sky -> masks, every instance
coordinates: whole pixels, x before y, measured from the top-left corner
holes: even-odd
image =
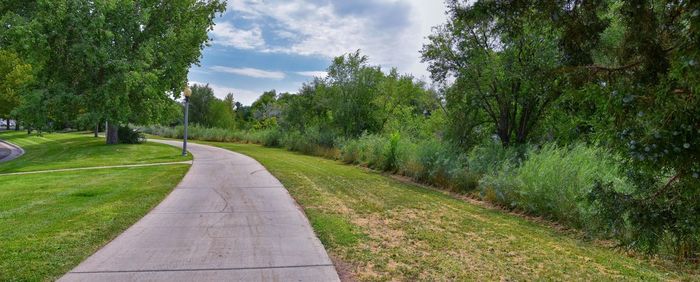
[[[444,4],[441,0],[242,0],[228,0],[227,11],[215,20],[216,24],[210,34],[212,39],[211,46],[205,48],[199,66],[193,66],[189,73],[190,84],[209,84],[219,98],[233,92],[235,100],[249,106],[264,91],[274,89],[280,92],[296,93],[303,83],[311,80],[316,76],[325,76],[325,71],[334,57],[359,50],[369,57],[370,64],[379,65],[386,71],[393,67],[397,67],[400,73],[408,73],[419,79],[428,80],[429,75],[424,64],[420,62],[420,50],[432,28],[445,22]]]

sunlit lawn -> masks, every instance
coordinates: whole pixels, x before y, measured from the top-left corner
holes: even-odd
[[[34,135],[28,136],[25,131],[11,132],[0,132],[0,139],[6,140],[22,147],[26,151],[23,156],[10,162],[0,163],[0,173],[44,170],[70,168],[100,166],[153,163],[169,162],[190,160],[192,156],[182,157],[179,153],[179,149],[171,146],[153,143],[146,143],[136,146],[124,144],[106,146],[104,138],[95,138],[90,134],[68,133],[61,133],[45,134],[41,136]]]
[[[26,175],[0,175],[0,281],[15,280],[23,281],[54,280],[68,271],[138,220],[165,197],[176,185],[188,170],[189,164],[175,165],[43,173]],[[1,133],[0,138],[7,139],[24,147],[26,154],[18,159],[0,165],[0,171],[30,171],[59,168],[67,168],[155,162],[182,161],[177,148],[159,144],[106,146],[101,138],[97,139],[81,134],[48,134],[43,137],[29,136],[24,133]]]

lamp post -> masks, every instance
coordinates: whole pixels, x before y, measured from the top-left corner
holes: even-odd
[[[185,101],[184,114],[184,129],[183,148],[182,155],[185,156],[187,155],[187,149],[188,127],[188,115],[189,99],[192,93],[191,89],[187,86],[186,86],[183,92],[184,92]]]

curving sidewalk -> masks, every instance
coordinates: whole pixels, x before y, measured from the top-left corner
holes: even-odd
[[[64,276],[58,281],[132,281],[137,280],[160,281],[339,281],[336,271],[324,248],[313,232],[307,219],[282,184],[254,159],[234,152],[206,145],[189,144],[189,148],[194,157],[193,165],[180,184],[155,208],[143,218]],[[179,142],[160,140],[153,141],[179,147]]]
[[[0,163],[9,161],[17,158],[24,154],[24,150],[20,147],[7,141],[1,140],[0,141]]]

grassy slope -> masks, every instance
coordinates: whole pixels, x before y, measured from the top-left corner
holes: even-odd
[[[89,134],[61,133],[28,136],[25,131],[18,132],[0,132],[0,139],[6,140],[22,147],[26,151],[23,156],[10,162],[0,164],[0,173],[29,171],[98,166],[168,162],[188,160],[192,157],[181,157],[177,148],[161,144],[147,143],[136,146],[124,144],[107,146],[103,138],[94,138]]]
[[[92,170],[24,175],[0,176],[0,250],[0,281],[13,280],[52,280],[59,277],[135,222],[163,199],[187,172],[189,165],[170,165],[164,166]],[[23,137],[2,133],[0,138],[12,137],[12,142],[25,146],[26,155],[8,163],[0,164],[0,171],[23,171],[56,168],[171,161],[183,160],[177,148],[158,144],[103,146],[103,139],[96,140],[86,135],[68,134],[52,134],[41,137]],[[118,154],[109,153],[111,148],[121,150]]]
[[[698,279],[697,274],[675,272],[594,244],[576,239],[545,226],[499,211],[483,208],[432,190],[402,183],[393,179],[356,167],[344,165],[338,162],[250,144],[208,143],[252,156],[258,160],[283,182],[293,196],[304,208],[316,232],[332,256],[350,264],[349,271],[358,280],[591,280],[639,280]]]

